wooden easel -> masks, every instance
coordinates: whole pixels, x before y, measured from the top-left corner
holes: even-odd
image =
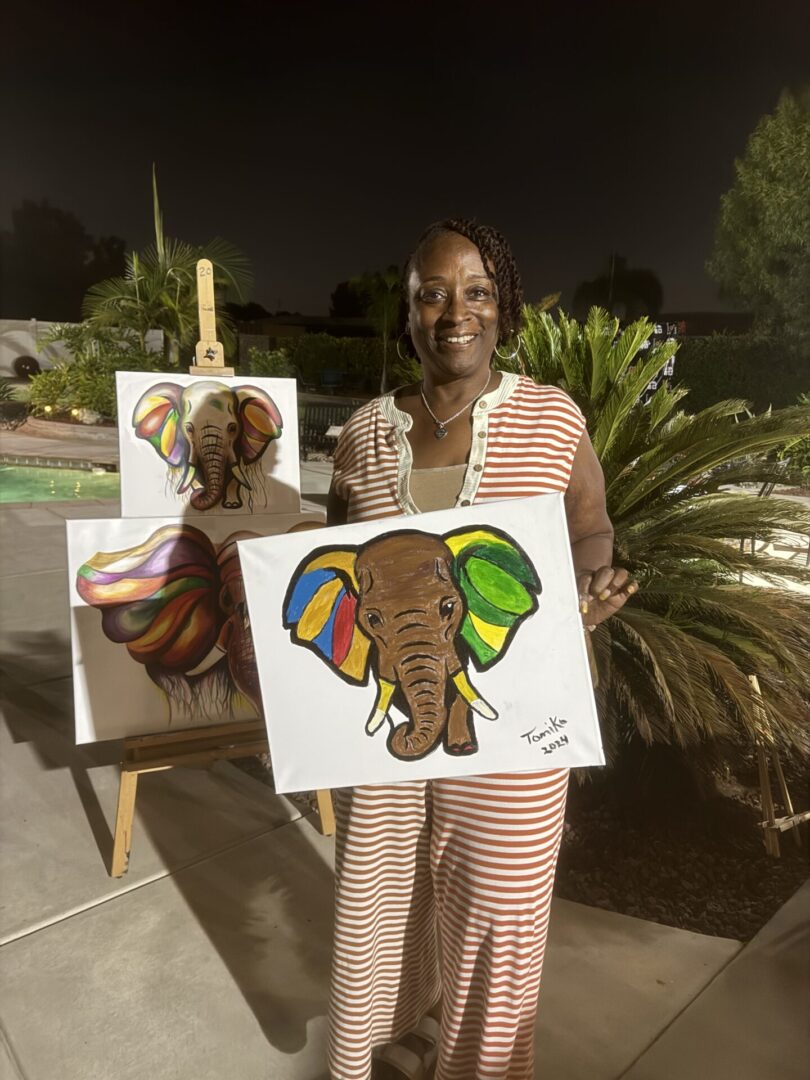
[[[139,775],[147,773],[161,771],[176,767],[211,767],[216,761],[257,755],[269,751],[265,726],[262,720],[230,723],[163,734],[125,738],[117,809],[110,876],[119,878],[127,871],[132,842],[135,803]],[[328,836],[336,832],[331,793],[327,790],[319,790],[316,794],[321,833]]]
[[[110,876],[119,878],[127,871],[131,847],[138,778],[143,773],[162,771],[176,767],[211,767],[216,761],[265,754],[269,750],[265,724],[259,720],[223,724],[174,732],[125,738],[117,807]],[[189,367],[190,374],[233,378],[234,368],[224,367],[224,348],[216,338],[216,324],[213,270],[210,260],[200,259],[197,264],[198,302],[200,337],[195,350],[196,364]],[[318,790],[316,794],[322,835],[333,835],[335,831],[334,812],[330,790]]]
[[[795,813],[777,749],[773,745],[770,734],[770,727],[757,676],[751,675],[749,680],[757,700],[756,710],[760,723],[760,733],[756,743],[763,818],[759,825],[763,830],[765,848],[768,855],[778,858],[780,854],[779,834],[792,829],[796,845],[802,847],[797,827],[805,821],[810,821],[810,811]],[[769,768],[769,754],[774,769],[785,814],[781,817],[776,818]]]

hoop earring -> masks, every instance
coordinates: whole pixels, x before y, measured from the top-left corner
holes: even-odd
[[[407,337],[407,333],[403,331],[399,336],[396,343],[396,351],[399,358],[403,363],[406,363],[412,359],[412,357],[402,354],[401,347],[400,343],[403,338]]]
[[[514,351],[512,353],[505,355],[498,351],[497,345],[494,351],[496,356],[505,361],[512,360],[518,356],[522,343],[520,334],[518,334]]]

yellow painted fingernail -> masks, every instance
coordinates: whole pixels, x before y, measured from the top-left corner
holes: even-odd
[[[610,595],[610,594],[609,590],[603,590],[603,592],[599,594],[599,600],[603,600],[607,599]]]
[[[588,610],[588,604],[584,602],[583,601],[580,605],[580,612],[583,614],[587,614]]]

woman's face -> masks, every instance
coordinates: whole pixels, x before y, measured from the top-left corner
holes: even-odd
[[[441,233],[421,248],[414,263],[408,284],[409,296],[409,330],[416,352],[427,374],[440,378],[455,378],[484,372],[489,366],[498,337],[499,321],[498,300],[494,284],[486,274],[477,246],[457,232]]]

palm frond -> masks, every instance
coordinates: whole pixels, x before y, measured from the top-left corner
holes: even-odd
[[[629,738],[689,749],[745,745],[762,738],[810,753],[809,707],[810,633],[810,573],[802,558],[780,558],[769,549],[791,537],[798,556],[810,532],[810,512],[800,502],[728,488],[775,482],[786,475],[773,452],[810,431],[810,409],[807,404],[754,416],[741,398],[720,402],[693,415],[683,409],[686,388],[661,386],[644,405],[641,393],[675,351],[674,343],[645,349],[652,327],[643,319],[618,332],[618,324],[608,313],[593,308],[584,325],[560,312],[556,322],[547,311],[527,308],[522,368],[539,381],[564,387],[584,412],[605,473],[608,510],[615,529],[616,559],[641,582],[641,588],[617,615],[600,626],[591,637],[600,678],[596,692],[608,755],[616,756]],[[764,727],[749,677],[757,674],[770,720]]]

